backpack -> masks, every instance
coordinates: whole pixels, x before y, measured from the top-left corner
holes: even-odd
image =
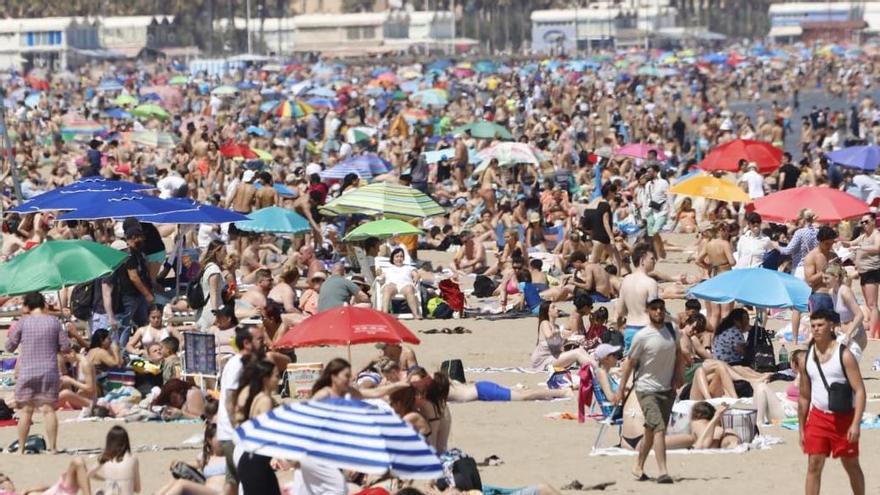
[[[479,275],[474,279],[473,290],[473,296],[480,298],[491,297],[498,285],[491,279],[483,275]]]
[[[196,310],[201,309],[206,306],[209,296],[205,294],[202,284],[202,279],[205,271],[203,268],[194,280],[190,282],[186,292],[187,301],[190,307]]]
[[[69,304],[71,314],[80,320],[87,321],[91,318],[93,312],[95,284],[94,282],[88,282],[75,286],[71,292]]]

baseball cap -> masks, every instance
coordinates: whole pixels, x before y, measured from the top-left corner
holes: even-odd
[[[596,359],[599,360],[603,359],[608,356],[616,353],[622,348],[619,346],[617,346],[606,343],[602,343],[595,348],[594,353]]]
[[[251,182],[254,179],[255,175],[255,171],[251,170],[247,170],[243,173],[242,180],[247,183]]]
[[[216,316],[224,315],[230,317],[232,325],[237,325],[239,322],[235,314],[235,308],[234,304],[224,304],[217,309],[211,311]]]

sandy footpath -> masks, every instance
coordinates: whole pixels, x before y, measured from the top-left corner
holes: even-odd
[[[480,468],[485,483],[508,487],[542,482],[558,487],[576,479],[586,486],[612,482],[602,493],[709,493],[719,495],[768,492],[783,494],[801,493],[806,462],[797,444],[797,434],[778,427],[765,428],[764,433],[783,438],[785,443],[764,451],[754,451],[741,454],[671,455],[668,468],[678,484],[673,488],[633,481],[628,473],[633,457],[590,457],[590,449],[599,427],[593,420],[581,425],[575,421],[544,419],[545,414],[557,411],[575,412],[576,403],[574,399],[535,403],[473,403],[452,405],[453,423],[450,445],[460,448],[479,460],[493,454],[505,461],[499,466]],[[433,370],[445,359],[461,358],[466,367],[526,366],[536,338],[536,318],[493,322],[474,320],[439,322],[426,321],[406,323],[415,331],[460,324],[474,333],[461,335],[420,335],[424,341],[416,349],[420,363]],[[20,456],[0,453],[0,471],[10,476],[20,489],[53,483],[71,457],[67,455]],[[202,426],[194,424],[157,424],[131,423],[126,425],[135,446],[180,447],[184,440],[201,432]],[[144,493],[150,493],[169,480],[168,467],[172,459],[194,459],[197,449],[139,453]],[[112,422],[78,422],[60,424],[59,448],[96,448],[102,446],[104,434]],[[880,460],[880,430],[866,430],[861,435],[862,466],[866,468],[868,493],[880,493],[880,475],[872,472]],[[471,374],[467,380],[488,379],[507,385],[541,386],[546,375],[509,373]],[[830,462],[825,469],[823,493],[847,493],[846,476],[837,462]],[[870,371],[870,363],[880,355],[880,342],[873,341],[869,345],[862,364],[869,395],[880,394],[877,372]],[[344,349],[322,348],[300,350],[299,362],[325,361],[334,356],[345,356]],[[694,266],[683,263],[683,254],[673,253],[671,263],[660,264],[669,273],[693,273]],[[353,348],[355,368],[364,364],[377,352],[371,345]],[[0,446],[6,446],[16,438],[15,428],[0,428]],[[868,412],[880,413],[880,402],[868,402]],[[674,311],[682,310],[684,301],[672,301],[669,308]],[[33,433],[43,433],[38,414]],[[647,466],[648,475],[657,471],[652,459]],[[448,255],[440,254],[431,258],[448,262]],[[61,414],[62,421],[77,414],[67,412]],[[616,441],[613,431],[604,442]],[[773,387],[780,390],[785,385],[777,381]],[[91,465],[96,462],[93,456],[86,456]]]

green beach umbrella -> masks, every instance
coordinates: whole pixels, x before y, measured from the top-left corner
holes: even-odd
[[[238,93],[238,89],[232,86],[224,85],[225,86],[220,86],[211,91],[211,94],[217,96],[230,96]]]
[[[357,227],[344,237],[344,241],[361,241],[371,237],[382,239],[393,237],[400,235],[417,235],[422,233],[422,230],[402,220],[392,218],[373,221],[365,223]]]
[[[163,120],[170,118],[170,114],[165,109],[158,105],[154,104],[143,104],[134,108],[131,112],[132,115],[144,118],[156,118]]]
[[[235,222],[235,225],[239,230],[251,232],[281,234],[295,234],[304,233],[310,231],[311,227],[307,219],[298,214],[293,211],[280,207],[273,206],[258,210],[248,215],[251,220],[245,221]]]
[[[387,216],[407,218],[424,218],[443,214],[445,210],[430,197],[415,189],[407,186],[383,182],[376,182],[347,193],[326,204],[321,210],[333,215],[346,215],[355,213],[368,214],[383,214]]]
[[[184,85],[188,84],[188,78],[182,75],[178,75],[173,77],[169,80],[169,85]]]
[[[122,106],[135,105],[138,103],[138,99],[127,93],[122,93],[113,100],[117,106]]]
[[[0,295],[15,295],[38,291],[59,290],[65,287],[88,282],[111,273],[129,257],[127,253],[91,241],[75,240],[61,240],[46,242],[0,265]]]
[[[127,137],[127,142],[155,148],[164,148],[168,149],[176,146],[180,140],[178,137],[171,133],[152,130],[131,132]]]
[[[479,139],[492,139],[513,140],[513,136],[507,128],[492,122],[484,121],[480,121],[464,125],[457,128],[452,131],[453,134],[461,134],[467,131],[472,136]]]

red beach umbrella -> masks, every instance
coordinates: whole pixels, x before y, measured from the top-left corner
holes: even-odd
[[[759,173],[768,174],[780,167],[783,154],[783,150],[763,141],[737,139],[718,146],[707,155],[699,165],[701,169],[708,171],[724,171],[737,172],[739,159],[757,163]]]
[[[220,147],[219,151],[225,158],[234,158],[255,159],[259,156],[245,144],[239,144],[228,142]]]
[[[793,221],[804,208],[810,208],[816,215],[816,220],[820,223],[833,223],[847,219],[859,217],[869,212],[869,205],[863,201],[845,192],[827,187],[814,187],[810,186],[783,190],[755,200],[753,204],[754,210],[766,220],[778,222]]]

